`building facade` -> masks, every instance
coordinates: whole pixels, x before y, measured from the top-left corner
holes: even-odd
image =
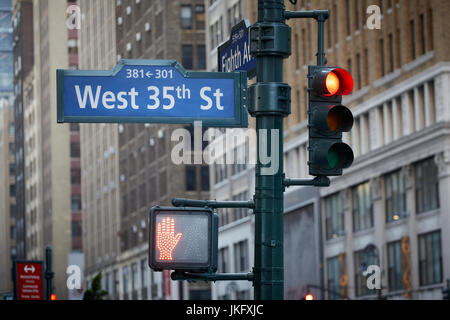
[[[119,289],[122,285],[118,260],[120,252],[118,232],[120,228],[119,183],[118,124],[80,124],[80,130],[81,142],[82,198],[84,265],[85,280],[88,284],[98,273],[102,271],[102,288],[107,291],[109,299],[119,299]],[[80,35],[80,69],[96,69],[111,70],[117,63],[115,25],[115,2],[107,0],[82,0],[80,6],[82,15]]]
[[[32,1],[14,1],[12,13],[13,21],[14,51],[13,49],[14,63],[14,99],[15,121],[15,162],[16,192],[17,240],[17,258],[26,259],[26,211],[25,207],[26,203],[25,195],[26,189],[24,145],[25,140],[24,135],[24,115],[23,86],[25,79],[30,72],[33,66],[33,29],[31,23],[21,23],[24,21],[32,21]]]
[[[448,130],[449,118],[448,91],[449,81],[447,21],[445,17],[450,8],[447,1],[378,1],[381,14],[380,29],[369,29],[367,7],[372,3],[364,1],[319,1],[299,2],[293,9],[308,9],[330,8],[332,15],[325,28],[325,43],[328,65],[344,66],[353,75],[355,86],[352,94],[344,99],[344,104],[351,107],[355,119],[353,129],[343,137],[355,152],[355,162],[342,176],[332,179],[330,188],[320,188],[321,224],[322,261],[324,285],[309,283],[320,288],[315,292],[329,299],[350,298],[358,299],[385,298],[440,299],[445,280],[449,277],[448,203],[449,141]],[[314,21],[297,20],[291,21],[294,55],[285,63],[285,68],[296,72],[286,72],[287,81],[292,87],[292,115],[285,120],[286,134],[285,162],[287,176],[306,177],[307,147],[306,115],[307,111],[306,79],[307,65],[315,64],[316,42],[315,36],[317,29]],[[369,290],[363,272],[371,265],[379,266],[381,273],[381,291]]]
[[[222,130],[223,134],[214,139],[211,143],[211,147],[226,146],[223,153],[216,156],[215,163],[210,168],[211,192],[211,198],[219,201],[248,200],[252,198],[254,190],[254,165],[248,164],[251,155],[254,159],[254,152],[249,148],[251,139],[246,138],[245,131],[238,129]],[[219,241],[218,272],[229,273],[241,273],[250,272],[254,261],[254,220],[251,210],[245,209],[218,209],[219,219]],[[218,71],[218,47],[230,37],[232,27],[245,18],[253,22],[255,16],[249,14],[255,5],[251,1],[236,0],[215,0],[206,2],[206,35],[207,63],[208,71]],[[241,281],[220,281],[212,284],[212,293],[213,299],[253,299],[252,283]],[[254,122],[249,116],[249,127],[254,129]],[[226,161],[229,156],[234,161]]]
[[[351,108],[355,118],[353,129],[343,137],[355,152],[355,162],[341,177],[333,178],[330,188],[291,187],[285,191],[285,234],[284,238],[285,258],[285,299],[302,299],[307,292],[324,299],[385,297],[389,298],[440,299],[442,287],[448,276],[450,250],[446,248],[448,219],[447,199],[448,189],[448,103],[446,99],[448,84],[448,40],[446,14],[450,8],[447,1],[376,1],[317,1],[285,2],[287,10],[330,9],[331,16],[325,27],[325,45],[328,63],[346,68],[353,75],[355,87],[352,94],[344,99],[344,104]],[[292,29],[292,56],[285,61],[285,82],[291,85],[291,113],[284,121],[284,165],[286,177],[310,179],[307,166],[308,156],[307,108],[308,103],[307,78],[307,66],[316,64],[317,40],[317,25],[313,19],[293,19],[288,22]],[[226,18],[226,9],[233,1],[209,1],[207,8],[207,38],[208,68],[216,71],[217,51],[216,46],[228,38],[215,36],[220,28],[220,14],[215,14],[215,8]],[[236,190],[245,183],[234,184],[230,168],[217,163],[211,175],[212,197],[222,200],[233,199],[229,190]],[[235,229],[232,223],[220,229],[219,250],[224,270],[233,271],[234,255],[229,253],[233,241],[228,242],[226,234]],[[368,291],[363,273],[369,265],[379,265],[382,276],[382,292]],[[367,7],[374,4],[380,8],[380,29],[369,29]],[[247,1],[245,18],[255,21],[257,2]],[[221,282],[213,286],[213,297],[218,298],[230,298]],[[253,194],[252,178],[255,172],[248,172],[249,197]],[[254,239],[253,226],[249,221],[248,239]],[[222,213],[222,222],[231,219]]]
[[[15,184],[14,169],[15,165],[14,158],[14,114],[13,109],[8,100],[1,98],[0,103],[0,160],[2,164],[0,167],[0,234],[1,238],[0,243],[0,296],[11,295],[13,291],[13,284],[11,276],[11,272],[13,266],[12,262],[15,258],[16,247],[15,238],[15,201],[14,190]]]
[[[171,205],[171,199],[175,197],[206,199],[209,195],[209,170],[207,166],[193,165],[175,165],[171,159],[172,145],[171,134],[178,126],[151,124],[129,124],[118,126],[119,146],[120,232],[120,255],[121,299],[175,299],[210,298],[209,284],[193,284],[171,281],[169,272],[148,272],[148,216],[150,208],[155,205]],[[116,2],[116,40],[118,60],[127,58],[156,59],[175,59],[187,70],[206,70],[205,49],[205,9],[203,1],[198,0],[170,1],[120,1]]]
[[[34,98],[29,100],[28,112],[32,115],[34,110],[40,110],[34,121],[36,131],[30,126],[29,135],[40,133],[35,143],[40,147],[36,150],[30,147],[30,164],[32,162],[34,152],[38,152],[37,163],[31,170],[40,170],[37,179],[30,181],[30,194],[33,181],[37,182],[36,186],[42,188],[36,191],[41,203],[41,216],[36,217],[31,208],[29,220],[35,227],[37,239],[30,233],[30,244],[41,245],[35,252],[40,256],[33,256],[43,260],[46,246],[50,246],[53,254],[54,286],[53,291],[59,299],[66,299],[70,296],[67,286],[67,266],[75,261],[79,261],[82,254],[81,196],[80,143],[79,125],[57,124],[56,115],[56,69],[78,68],[78,33],[76,29],[69,28],[67,23],[68,17],[67,8],[76,5],[76,1],[65,1],[51,2],[47,0],[33,1],[34,66],[33,73]],[[36,107],[32,107],[33,99]],[[25,23],[30,25],[30,20]]]
[[[16,203],[15,162],[14,141],[15,137],[14,114],[13,102],[14,96],[14,84],[13,49],[12,8],[12,4],[10,0],[0,1],[0,227],[0,233],[1,237],[0,244],[0,296],[12,293],[12,282],[11,278],[12,260],[17,256],[16,241],[16,223],[15,218],[16,211],[15,207]]]

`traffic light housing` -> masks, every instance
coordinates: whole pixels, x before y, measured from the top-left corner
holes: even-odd
[[[350,94],[353,88],[353,80],[350,74],[344,69],[337,67],[315,66],[309,66],[308,71],[308,90],[309,96],[308,117],[309,139],[309,174],[313,176],[337,176],[342,175],[343,169],[347,168],[353,163],[354,157],[352,149],[346,144],[342,142],[342,133],[350,131],[353,125],[353,116],[351,112],[347,107],[342,105],[342,96]]]
[[[156,271],[167,270],[176,270],[194,272],[217,272],[218,221],[218,216],[212,209],[206,208],[193,208],[161,207],[157,206],[150,209],[149,226],[149,267]]]

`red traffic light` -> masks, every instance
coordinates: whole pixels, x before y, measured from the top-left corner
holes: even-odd
[[[314,296],[311,294],[307,294],[304,298],[304,300],[314,300]]]
[[[50,300],[54,301],[52,300],[57,300],[57,298],[55,294],[53,292],[50,297]]]
[[[313,88],[316,93],[323,96],[329,97],[339,95],[348,95],[352,92],[353,88],[353,79],[349,72],[344,69],[340,68],[322,68],[314,75],[313,84]]]

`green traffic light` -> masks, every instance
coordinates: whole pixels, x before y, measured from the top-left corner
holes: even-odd
[[[337,168],[336,167],[339,161],[339,156],[336,150],[332,148],[331,148],[328,153],[328,162],[331,169]]]
[[[327,158],[330,169],[342,169],[347,168],[353,163],[354,157],[352,149],[348,145],[344,143],[335,143],[328,149],[328,153]]]

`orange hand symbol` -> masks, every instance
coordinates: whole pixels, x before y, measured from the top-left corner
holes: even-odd
[[[163,219],[161,223],[158,223],[157,228],[157,247],[160,253],[159,258],[161,260],[172,260],[172,251],[176,246],[182,236],[182,232],[175,235],[174,230],[174,219],[168,218]]]

